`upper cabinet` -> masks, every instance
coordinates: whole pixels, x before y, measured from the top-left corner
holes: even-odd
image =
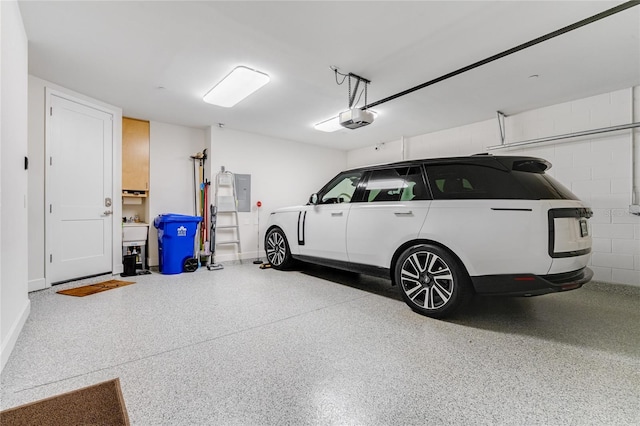
[[[122,134],[122,187],[123,191],[131,191],[140,192],[144,191],[144,194],[149,191],[149,158],[150,136],[150,127],[148,121],[134,119],[123,117]]]

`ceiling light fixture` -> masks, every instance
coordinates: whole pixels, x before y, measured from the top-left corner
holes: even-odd
[[[316,124],[314,126],[315,129],[320,131],[327,132],[333,132],[347,128],[340,123],[340,117],[341,113],[331,118]],[[372,113],[374,118],[378,116],[377,112],[371,110],[367,110]]]
[[[340,117],[336,116],[329,119],[316,124],[314,126],[315,129],[320,131],[327,132],[332,132],[337,131],[343,129],[339,122],[339,118]]]
[[[208,92],[204,95],[203,100],[208,103],[224,107],[232,107],[245,98],[269,82],[271,78],[266,74],[261,72],[244,66],[237,66]]]

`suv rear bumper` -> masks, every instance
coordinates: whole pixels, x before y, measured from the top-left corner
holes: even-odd
[[[488,295],[529,296],[533,296],[576,289],[580,287],[591,280],[593,276],[592,270],[586,267],[578,270],[564,273],[540,276],[531,274],[498,275],[476,276],[471,278],[476,293]]]

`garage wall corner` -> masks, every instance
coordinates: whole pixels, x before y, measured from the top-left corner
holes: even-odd
[[[285,206],[305,204],[312,193],[317,191],[336,174],[347,167],[347,155],[345,151],[326,148],[300,142],[285,140],[226,128],[210,127],[208,140],[211,166],[211,179],[213,183],[222,165],[230,172],[251,175],[251,212],[239,213],[242,252],[238,255],[231,245],[219,246],[216,251],[216,261],[233,261],[241,259],[253,259],[264,256],[263,240],[266,226],[271,211]],[[259,210],[256,205],[257,200],[262,202],[262,206]],[[223,217],[218,217],[219,224],[223,224]],[[214,186],[211,190],[212,202],[214,197]],[[218,238],[224,238],[224,234],[218,233]]]

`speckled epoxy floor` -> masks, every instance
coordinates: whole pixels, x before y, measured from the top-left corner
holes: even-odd
[[[465,312],[443,322],[414,314],[400,299],[388,281],[312,267],[290,272],[258,269],[254,264],[228,265],[221,271],[202,270],[177,276],[152,275],[135,277],[137,284],[81,298],[58,295],[57,290],[81,285],[74,282],[31,294],[31,314],[1,377],[1,409],[119,377],[131,422],[135,425],[382,425],[418,424],[607,425],[640,424],[640,288],[590,284],[576,291],[533,298],[475,298]]]

